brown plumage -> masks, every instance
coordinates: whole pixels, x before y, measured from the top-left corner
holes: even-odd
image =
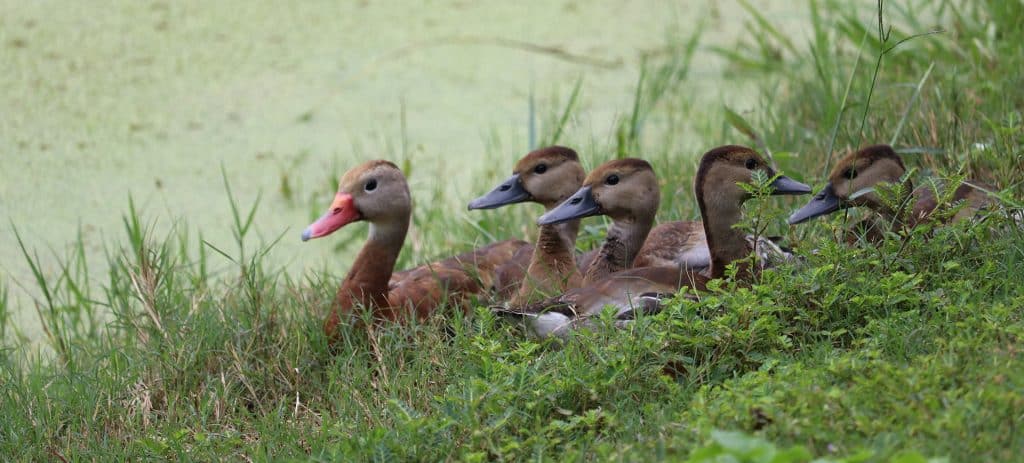
[[[469,209],[489,209],[522,202],[538,203],[550,210],[573,194],[582,184],[585,173],[574,150],[559,146],[552,146],[530,152],[516,163],[512,175],[487,194],[469,203]],[[510,303],[516,305],[563,292],[567,289],[579,286],[582,280],[575,259],[575,244],[580,220],[571,220],[562,223],[540,226],[536,245],[531,248],[524,247],[518,252],[530,255],[525,275]]]
[[[543,215],[537,222],[543,226],[595,215],[607,215],[612,221],[604,241],[593,257],[585,260],[586,266],[582,283],[587,284],[601,279],[615,272],[630,268],[637,254],[651,230],[660,200],[657,180],[650,164],[641,159],[627,158],[607,162],[598,167],[587,176],[579,190],[563,203]]]
[[[498,313],[527,317],[533,330],[541,337],[564,335],[610,305],[617,310],[616,318],[623,323],[632,319],[637,311],[658,311],[660,298],[685,288],[689,291],[703,291],[710,279],[724,276],[725,265],[745,258],[752,252],[744,233],[732,227],[741,220],[741,206],[751,195],[736,184],[752,182],[752,170],[763,170],[770,178],[776,174],[760,156],[750,148],[731,145],[717,148],[706,153],[702,158],[694,184],[710,254],[710,267],[702,273],[677,265],[635,268],[618,272],[587,286],[567,292],[561,296],[523,307],[497,308]],[[774,194],[805,194],[810,192],[810,188],[781,175],[772,184]],[[618,198],[605,199],[622,205],[629,202]],[[608,190],[604,196],[615,196],[615,190]],[[656,187],[655,179],[651,176],[646,179]],[[740,276],[748,273],[741,269]]]
[[[710,264],[710,256],[707,245],[703,225],[701,221],[674,221],[660,224],[652,229],[633,262],[633,267],[666,266],[678,265],[697,270],[705,268]]]
[[[701,272],[710,266],[711,258],[702,221],[674,221],[660,224],[652,229],[633,262],[633,267],[679,266]],[[759,268],[769,268],[794,259],[794,254],[789,250],[776,244],[783,238],[775,236],[757,236],[749,234],[745,238],[750,248],[758,250],[755,256]]]
[[[333,339],[343,318],[361,306],[370,310],[375,320],[401,321],[409,314],[423,319],[444,303],[463,304],[473,295],[481,293],[493,284],[496,268],[513,257],[526,242],[517,240],[499,242],[437,262],[393,274],[394,266],[409,228],[411,209],[411,199],[405,178],[395,165],[386,161],[369,161],[346,172],[342,178],[334,201],[326,213],[303,232],[303,240],[325,236],[352,222],[365,221],[370,223],[368,239],[352,264],[348,273],[337,291],[333,306],[323,326],[327,335]]]
[[[911,228],[923,222],[931,220],[938,212],[941,220],[958,220],[974,216],[980,210],[994,203],[983,189],[974,187],[978,183],[968,182],[958,185],[949,204],[939,204],[933,189],[927,186],[914,189],[911,180],[905,178],[903,186],[909,197],[900,202],[908,204],[908,208],[896,211],[872,190],[877,185],[898,183],[907,171],[900,156],[889,145],[872,145],[850,153],[839,160],[829,175],[827,185],[806,205],[792,215],[789,221],[793,224],[799,223],[849,207],[866,207],[878,213],[882,219],[868,218],[856,224],[852,232],[865,237],[872,242],[882,238],[883,224],[891,224],[895,228],[903,226]],[[960,209],[951,215],[945,212],[961,205]]]

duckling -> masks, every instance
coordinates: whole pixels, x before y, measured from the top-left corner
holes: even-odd
[[[492,244],[451,258],[394,274],[394,267],[408,231],[412,209],[410,194],[406,180],[399,168],[387,160],[368,161],[351,169],[342,176],[336,196],[328,211],[302,233],[303,241],[324,237],[349,224],[361,221],[369,221],[369,235],[338,290],[331,310],[324,323],[324,330],[330,339],[335,339],[343,316],[348,316],[360,306],[370,310],[375,320],[403,321],[411,313],[422,320],[446,302],[464,305],[473,296],[481,293],[490,286],[496,268],[513,257],[527,242],[519,240],[509,240]]]
[[[579,189],[567,200],[538,218],[538,225],[546,226],[596,215],[605,215],[612,219],[612,224],[608,229],[605,239],[594,257],[590,259],[583,276],[583,285],[595,282],[615,272],[630,268],[653,225],[660,198],[657,181],[653,168],[647,161],[635,158],[626,158],[605,162],[588,175]]]
[[[500,314],[526,318],[532,330],[541,338],[552,336],[564,337],[575,328],[583,325],[609,305],[616,309],[616,320],[626,324],[639,312],[652,312],[660,310],[660,300],[685,288],[689,291],[704,291],[709,280],[723,277],[727,264],[747,258],[752,250],[743,232],[733,227],[741,218],[741,205],[752,196],[737,183],[751,183],[753,170],[761,170],[770,178],[775,177],[771,184],[773,195],[806,194],[812,192],[808,186],[784,176],[778,176],[757,152],[747,147],[730,145],[712,149],[703,155],[694,184],[695,191],[710,255],[709,267],[700,272],[679,265],[634,268],[615,273],[594,283],[547,300],[521,307],[494,309]],[[628,206],[635,192],[657,184],[652,175],[637,181],[651,184],[620,190],[612,188],[603,189],[601,196],[592,200]],[[564,209],[556,217],[560,220],[569,220],[576,214],[589,214],[594,206],[586,206],[586,196],[577,194],[551,212],[568,205],[574,207],[573,212]],[[606,186],[608,177],[617,171],[599,169],[606,176],[601,180]],[[743,266],[738,273],[741,277],[750,274],[749,266]],[[552,218],[543,216],[538,222],[550,222]],[[628,217],[628,212],[620,210],[616,213]],[[610,187],[623,182],[612,180]],[[639,200],[639,208],[647,208]]]
[[[523,202],[539,203],[549,211],[573,194],[583,182],[585,174],[575,150],[560,146],[552,146],[530,152],[516,163],[511,176],[491,191],[469,203],[468,209],[490,209]],[[509,303],[513,305],[520,305],[540,298],[562,293],[567,289],[580,286],[582,278],[578,270],[575,255],[575,245],[579,224],[579,219],[548,225],[542,225],[524,277],[518,290]]]
[[[886,223],[894,227],[903,226],[913,227],[930,219],[931,215],[938,210],[940,206],[932,188],[924,187],[914,189],[909,179],[904,180],[904,187],[913,202],[907,214],[895,211],[872,190],[876,185],[900,182],[906,171],[903,161],[889,145],[872,145],[848,154],[840,159],[830,174],[828,183],[813,199],[790,216],[789,224],[797,224],[847,208],[863,206],[877,212]],[[950,218],[955,221],[976,215],[978,211],[994,203],[986,192],[972,183],[965,182],[956,188],[951,205],[965,204]],[[870,217],[857,226],[870,242],[882,239],[882,228]]]

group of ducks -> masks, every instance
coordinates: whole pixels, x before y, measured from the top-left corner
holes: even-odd
[[[540,203],[547,211],[536,221],[540,227],[535,245],[522,240],[500,241],[453,257],[395,273],[394,267],[409,228],[412,204],[404,174],[391,162],[379,160],[364,163],[344,173],[334,200],[327,212],[302,233],[303,241],[323,237],[352,222],[369,221],[369,236],[339,288],[323,328],[330,339],[337,337],[339,326],[361,307],[371,311],[374,320],[400,321],[411,315],[423,319],[440,306],[471,307],[474,298],[498,298],[494,311],[523,319],[538,337],[564,336],[611,306],[617,323],[627,324],[639,314],[659,311],[663,298],[703,291],[710,280],[724,277],[726,266],[735,262],[737,279],[793,256],[767,238],[750,236],[734,227],[741,219],[741,207],[753,194],[741,185],[754,182],[756,170],[769,180],[771,195],[809,195],[811,187],[775,172],[759,153],[747,147],[731,145],[714,148],[702,156],[693,186],[702,221],[676,221],[653,226],[660,199],[658,180],[651,165],[640,158],[609,160],[586,175],[575,150],[557,145],[532,151],[517,162],[511,176],[487,194],[469,202],[469,209],[491,209],[524,202]],[[874,145],[848,154],[836,164],[825,187],[788,220],[796,224],[849,207],[866,206],[878,212],[882,218],[868,224],[875,234],[883,227],[925,221],[938,204],[929,187],[912,191],[913,207],[908,215],[894,210],[871,189],[878,184],[900,182],[906,170],[899,156],[887,145]],[[581,218],[603,214],[611,220],[604,242],[594,251],[578,255],[575,244]],[[967,215],[986,205],[985,193],[965,185],[957,190],[953,200],[966,203],[958,214]]]

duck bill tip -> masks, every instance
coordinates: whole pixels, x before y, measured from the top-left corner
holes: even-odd
[[[468,210],[493,209],[512,204],[524,202],[530,200],[531,196],[525,189],[519,179],[519,174],[514,174],[486,194],[475,199],[470,202],[467,207]]]
[[[537,220],[537,225],[549,225],[561,223],[568,221],[601,214],[601,207],[594,198],[590,186],[584,186],[569,198],[554,208],[548,211]]]
[[[840,199],[834,193],[830,183],[817,194],[806,204],[791,215],[788,219],[789,225],[794,225],[806,222],[814,218],[830,214],[845,207]]]
[[[779,175],[772,183],[773,195],[797,195],[810,194],[812,191],[811,187],[784,175]]]
[[[303,232],[301,237],[304,242],[328,235],[348,224],[362,219],[354,204],[354,200],[351,194],[339,192],[326,213],[307,227]]]

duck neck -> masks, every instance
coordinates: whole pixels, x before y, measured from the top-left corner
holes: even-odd
[[[347,314],[360,305],[375,308],[386,307],[389,281],[409,227],[409,216],[402,219],[384,223],[371,223],[368,239],[352,264],[349,271],[338,290],[335,301],[335,308]]]
[[[531,265],[541,262],[556,263],[567,263],[575,267],[574,249],[579,227],[579,219],[558,224],[541,226],[540,231],[531,261]]]
[[[555,225],[554,228],[565,249],[570,251],[571,261],[575,262],[573,255],[575,251],[575,245],[580,225],[580,220],[573,220]],[[541,235],[545,235],[544,227],[541,227]]]
[[[724,276],[726,266],[735,261],[746,258],[749,253],[744,232],[733,227],[741,220],[741,204],[717,204],[713,205],[714,215],[708,214],[706,206],[702,198],[698,194],[698,200],[701,212],[710,258],[710,267],[708,271],[711,278],[720,278]]]
[[[579,227],[579,219],[558,224],[542,226],[524,279],[518,292],[511,302],[514,307],[537,299],[563,292],[569,288],[579,286],[580,279],[575,260],[575,243]]]
[[[614,221],[612,225],[608,230],[606,238],[590,266],[584,279],[584,283],[593,282],[613,273],[629,268],[637,253],[643,244],[653,225],[653,216],[629,221]]]

